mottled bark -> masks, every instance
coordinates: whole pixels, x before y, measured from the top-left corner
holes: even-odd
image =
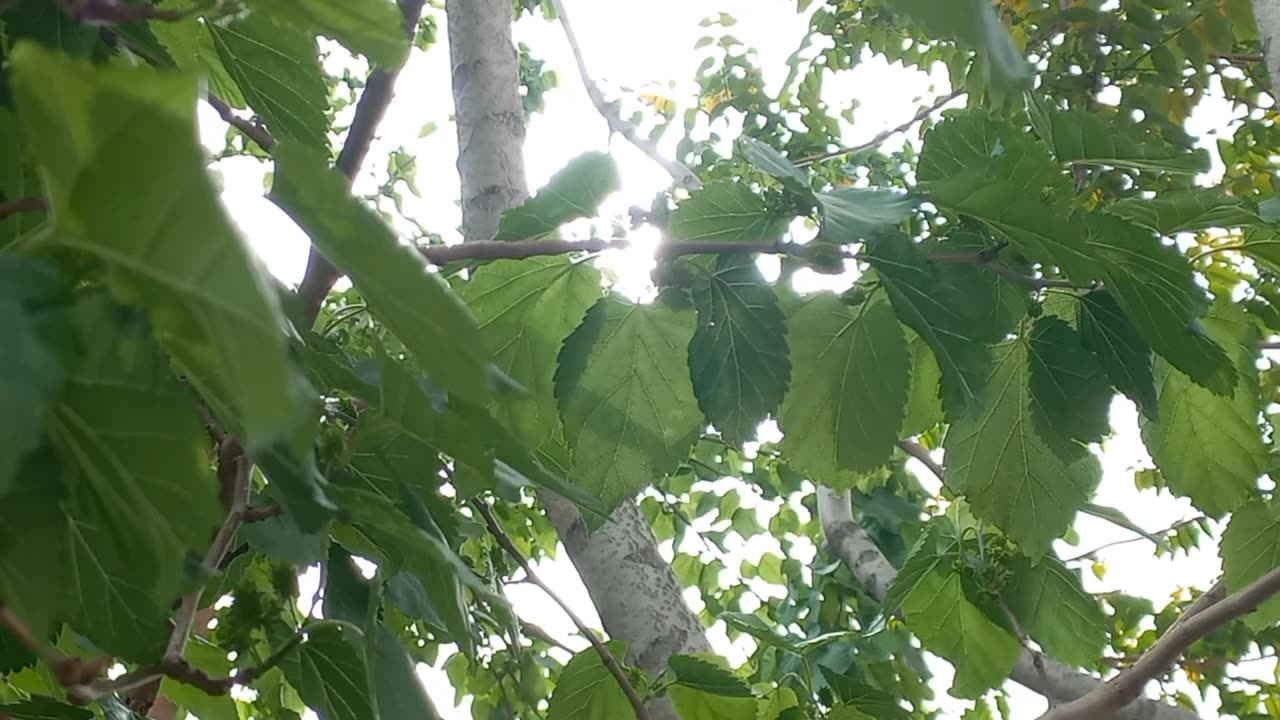
[[[1264,55],[1265,63],[1271,83],[1271,89],[1273,96],[1280,94],[1280,0],[1252,0],[1252,5],[1261,39]]]

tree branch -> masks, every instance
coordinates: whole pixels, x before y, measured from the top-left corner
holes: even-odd
[[[47,209],[47,203],[43,198],[35,197],[26,197],[4,202],[0,202],[0,220],[3,220],[11,216],[19,213],[28,212],[43,211]]]
[[[538,587],[552,599],[572,621],[578,630],[590,643],[604,664],[621,688],[631,704],[637,720],[650,720],[651,716],[642,698],[627,677],[625,671],[614,656],[577,615],[564,600],[559,597],[534,571],[528,561],[501,528],[488,505],[479,500],[473,500],[471,504],[483,518],[490,533],[509,556],[520,565],[529,581]]]
[[[589,97],[612,131],[618,133],[652,160],[664,168],[679,186],[689,190],[695,190],[701,187],[702,183],[691,169],[678,161],[665,158],[661,153],[654,142],[639,135],[637,127],[621,117],[617,104],[606,101],[600,88],[589,74],[579,45],[562,0],[552,0],[576,63],[578,71]]]
[[[352,123],[336,162],[336,168],[353,182],[367,155],[375,133],[393,97],[395,83],[404,64],[389,68],[378,68],[372,72],[358,101]],[[297,293],[302,301],[308,323],[314,322],[329,291],[341,276],[341,272],[312,246],[309,253],[308,262]],[[412,40],[424,4],[424,0],[399,0],[404,32]]]
[[[237,116],[225,101],[209,92],[204,99],[212,107],[225,122],[241,131],[245,135],[259,145],[264,151],[271,152],[276,144],[276,140],[267,128],[250,120]]]
[[[1053,709],[1041,716],[1040,720],[1083,720],[1109,717],[1137,699],[1148,682],[1161,674],[1194,643],[1229,622],[1256,610],[1259,605],[1280,591],[1280,568],[1275,568],[1240,590],[1215,602],[1207,602],[1203,609],[1195,610],[1195,605],[1132,665],[1107,682],[1081,698]],[[1201,598],[1212,595],[1212,590]]]
[[[813,164],[858,153],[871,148],[877,147],[894,134],[905,131],[948,103],[966,92],[964,88],[959,88],[939,97],[931,104],[920,108],[910,119],[896,126],[887,129],[879,133],[869,140],[861,144],[803,158],[795,163],[798,167],[802,167]]]
[[[818,516],[825,537],[832,550],[846,565],[873,598],[882,601],[898,572],[879,549],[863,527],[853,517],[850,496],[819,485],[817,503]],[[1085,696],[1103,685],[1102,681],[1074,670],[1050,658],[1042,658],[1042,669],[1037,667],[1034,656],[1024,648],[1010,673],[1011,680],[1045,697],[1063,703]],[[1194,712],[1146,699],[1139,699],[1114,715],[1115,720],[1200,720]]]
[[[944,471],[942,466],[934,459],[929,451],[917,442],[910,440],[900,440],[898,444],[909,455],[923,464],[936,476],[939,481],[944,481]]]

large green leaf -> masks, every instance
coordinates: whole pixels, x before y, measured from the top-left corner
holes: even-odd
[[[1256,500],[1242,506],[1235,510],[1221,540],[1219,551],[1228,592],[1236,592],[1265,574],[1280,566],[1280,510],[1275,503]],[[1254,612],[1244,617],[1247,625],[1257,633],[1272,626],[1280,619],[1280,596],[1271,596]]]
[[[277,168],[271,196],[310,236],[317,248],[340,269],[349,274],[374,315],[398,337],[435,384],[472,402],[487,404],[490,393],[486,374],[490,363],[484,338],[469,311],[437,275],[428,271],[421,256],[399,244],[393,232],[372,210],[350,195],[346,178],[329,168],[321,157],[292,142],[280,142],[274,153]]]
[[[1035,415],[1041,438],[1052,447],[1062,435],[1086,443],[1101,442],[1110,430],[1108,415],[1112,394],[1100,362],[1084,346],[1078,333],[1064,320],[1050,316],[1042,316],[1033,324],[1029,346],[1030,379],[1029,384],[1032,400],[1038,411]]]
[[[1046,556],[1033,566],[1025,557],[1013,560],[1011,581],[1001,594],[1011,612],[1018,618],[1020,626],[1053,658],[1077,666],[1090,666],[1100,657],[1107,640],[1107,619],[1095,598],[1084,591],[1077,572],[1068,568],[1055,558]]]
[[[906,408],[911,360],[903,333],[891,306],[880,292],[857,307],[849,307],[832,294],[815,295],[790,314],[789,321],[796,379],[779,412],[779,424],[784,434],[782,447],[792,465],[828,486],[845,488],[853,486],[861,474],[885,464],[892,455]]]
[[[74,466],[71,500],[70,558],[77,575],[77,627],[100,647],[116,655],[139,661],[155,661],[162,650],[169,607],[180,593],[185,553],[202,554],[222,516],[217,483],[204,458],[208,441],[192,398],[170,371],[168,361],[152,343],[147,328],[101,297],[83,300],[76,309],[76,323],[84,344],[84,354],[46,424],[55,443]]]
[[[620,179],[616,163],[610,155],[594,151],[585,153],[575,158],[564,168],[556,173],[532,198],[502,214],[495,239],[507,241],[536,240],[555,233],[560,226],[576,219],[594,217],[602,201],[620,187]]]
[[[688,358],[693,388],[706,419],[732,444],[739,445],[754,438],[759,424],[776,411],[786,393],[791,371],[786,334],[786,323],[775,292],[764,280],[752,256],[727,254],[718,257],[696,281],[692,294],[697,313],[697,325],[688,348]]]
[[[386,67],[396,66],[404,61],[409,50],[408,37],[403,27],[404,21],[396,3],[387,0],[252,0],[251,4],[255,10],[275,15],[285,23],[299,25],[337,41],[353,52],[365,55],[372,63]]]
[[[902,600],[902,612],[907,625],[927,649],[952,663],[956,671],[951,694],[962,698],[975,698],[1005,681],[1021,650],[1017,639],[989,619],[965,597],[960,573],[937,564],[921,576]]]
[[[969,48],[977,51],[983,63],[983,70],[994,89],[1006,90],[1029,86],[1032,78],[1032,68],[1017,49],[992,5],[984,0],[951,0],[947,2],[936,2],[932,0],[893,0],[891,6],[912,18],[933,38],[959,41]]]
[[[553,388],[557,354],[565,339],[580,323],[584,314],[601,296],[601,275],[590,263],[574,262],[565,257],[541,257],[522,260],[501,260],[486,264],[475,270],[459,291],[475,315],[484,335],[494,352],[494,364],[527,390],[527,394],[503,399],[496,413],[518,438],[534,449],[563,432]]]
[[[547,720],[620,720],[635,716],[631,705],[622,689],[594,648],[586,648],[573,656],[565,666],[551,696],[547,713]],[[625,645],[618,641],[610,641],[605,644],[609,652],[621,663],[625,652]]]
[[[1095,215],[1089,225],[1090,232],[1089,245],[1101,261],[1107,288],[1146,342],[1172,365],[1189,376],[1196,382],[1222,395],[1230,395],[1235,382],[1235,373],[1224,351],[1198,327],[1198,320],[1208,308],[1208,300],[1203,289],[1196,283],[1192,266],[1173,248],[1164,246],[1154,234],[1118,218],[1104,215]]]
[[[886,289],[894,310],[901,321],[918,333],[931,348],[941,370],[943,398],[949,415],[963,415],[976,409],[978,398],[990,368],[990,351],[982,339],[989,330],[979,321],[987,309],[984,295],[977,296],[950,283],[940,282],[938,272],[930,265],[917,247],[904,237],[880,240],[865,253]]]
[[[277,21],[261,13],[252,13],[228,23],[216,22],[206,24],[221,63],[236,84],[251,109],[261,117],[277,140],[288,138],[304,144],[318,152],[328,154],[328,94],[315,37],[293,25]]]
[[[55,270],[45,263],[9,254],[0,254],[0,327],[5,328],[8,348],[0,357],[0,403],[6,410],[0,417],[0,497],[8,490],[24,454],[35,448],[40,440],[42,422],[74,360],[75,341],[68,311],[69,293]]]
[[[704,425],[687,371],[687,349],[693,334],[694,314],[676,311],[661,305],[636,305],[611,295],[593,306],[582,326],[567,339],[560,355],[555,388],[573,457],[569,480],[600,497],[609,510],[674,470],[687,458]]]
[[[1190,498],[1201,511],[1216,517],[1231,511],[1245,500],[1269,464],[1257,420],[1260,409],[1257,371],[1254,364],[1257,353],[1257,332],[1246,314],[1231,306],[1220,305],[1202,322],[1212,338],[1225,347],[1239,377],[1232,397],[1223,397],[1194,383],[1189,377],[1163,362],[1157,363],[1158,421],[1140,418],[1142,439],[1171,491]]]
[[[941,372],[932,351],[922,337],[913,331],[903,328],[911,356],[910,389],[902,426],[899,435],[904,438],[918,435],[942,423],[944,418],[942,404],[939,397]]]
[[[838,188],[831,191],[818,194],[817,199],[822,212],[824,239],[841,244],[862,242],[876,237],[889,228],[896,226],[906,215],[916,203],[916,199],[906,194],[882,189]]]
[[[672,655],[667,659],[667,664],[675,683],[701,692],[728,697],[752,697],[753,693],[745,682],[727,670],[706,659],[691,655]]]
[[[744,136],[739,139],[745,149],[745,153],[748,160],[755,168],[770,175],[781,182],[783,186],[795,193],[812,199],[814,195],[810,187],[808,174],[799,168],[774,148],[754,138]]]
[[[680,202],[672,213],[668,229],[674,240],[721,240],[750,242],[771,241],[779,238],[787,225],[787,218],[766,206],[764,199],[752,191],[749,185],[733,180],[725,179],[708,184]]]
[[[15,720],[91,720],[95,715],[88,709],[62,703],[46,698],[37,698],[29,700],[0,705],[0,713]]]
[[[1082,344],[1098,357],[1112,384],[1137,404],[1144,415],[1153,419],[1158,418],[1158,406],[1152,370],[1151,350],[1109,291],[1099,288],[1080,297],[1077,306],[1077,319]]]
[[[1151,198],[1132,198],[1121,200],[1105,207],[1105,211],[1162,234],[1171,235],[1181,232],[1197,232],[1213,228],[1232,228],[1261,222],[1257,208],[1250,200],[1229,195],[1216,188],[1205,189],[1164,191]]]
[[[1085,452],[1072,462],[1067,462],[1044,441],[1036,429],[1035,408],[1030,385],[1028,340],[1018,340],[996,348],[996,364],[985,388],[981,413],[954,420],[946,435],[947,483],[954,491],[965,496],[977,516],[994,523],[1016,541],[1033,559],[1044,556],[1053,541],[1068,529],[1077,510],[1084,505],[1100,478],[1100,467],[1096,458]]]
[[[189,380],[218,408],[234,416],[226,419],[252,447],[264,447],[292,428],[306,405],[300,378],[289,367],[278,304],[251,255],[219,204],[194,128],[195,82],[182,75],[116,66],[92,67],[28,45],[17,48],[12,57],[14,83],[28,135],[42,168],[59,224],[53,242],[91,254],[104,264],[114,295],[148,311],[157,337],[183,366]]]
[[[26,456],[0,506],[0,597],[6,606],[18,615],[35,635],[43,638],[58,628],[68,613],[74,611],[77,598],[65,589],[74,586],[78,579],[69,559],[71,522],[68,517],[69,496],[58,454],[46,446]]]
[[[927,189],[933,184],[953,178],[962,181],[982,178],[1007,182],[1037,196],[1046,190],[1064,189],[1065,176],[1045,145],[1006,120],[995,118],[983,111],[971,110],[948,116],[925,134],[917,170],[917,178]]]
[[[25,198],[41,196],[44,192],[32,161],[20,119],[0,101],[0,203]],[[18,212],[0,220],[0,249],[6,246],[27,232],[39,227],[45,221],[45,214],[41,212]],[[4,93],[4,81],[0,80],[0,99]],[[0,53],[0,62],[4,57]]]
[[[1210,165],[1208,152],[1200,148],[1189,152],[1168,143],[1139,125],[1118,126],[1108,123],[1096,114],[1075,110],[1049,110],[1033,103],[1031,114],[1032,123],[1042,140],[1050,144],[1057,159],[1063,162],[1104,165],[1160,172],[1193,174],[1209,171]]]
[[[170,55],[176,67],[189,72],[198,72],[206,78],[211,93],[232,107],[240,109],[247,107],[247,103],[235,79],[231,76],[219,55],[212,33],[206,23],[193,16],[181,22],[152,22],[149,28]],[[156,5],[166,9],[179,9],[184,7],[182,0],[165,0]]]
[[[286,658],[280,666],[289,682],[296,689],[303,700],[323,720],[377,720],[378,715],[373,702],[368,666],[364,651],[364,635],[358,627],[344,622],[326,620],[306,630],[306,639],[301,646]]]
[[[394,634],[383,625],[377,625],[374,630],[374,642],[372,664],[373,683],[379,720],[440,720],[440,716],[417,675],[414,661]]]
[[[427,467],[429,472],[434,473],[437,465],[427,457],[438,451],[446,453],[458,463],[483,476],[491,476],[493,472],[493,452],[487,438],[480,435],[461,417],[449,407],[439,409],[410,371],[398,362],[384,354],[377,358],[381,376],[381,395],[376,417],[369,421],[382,426],[382,436],[374,443],[352,448],[356,453],[392,450],[393,445],[400,445],[393,451],[407,453],[411,460],[405,470]],[[375,464],[395,474],[397,463],[386,469],[386,460]],[[359,468],[361,458],[354,458]],[[362,424],[364,430],[371,426]]]

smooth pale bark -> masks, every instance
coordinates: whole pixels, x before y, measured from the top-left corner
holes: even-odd
[[[491,240],[502,212],[529,197],[521,150],[525,134],[518,88],[518,65],[511,37],[511,0],[450,0],[446,6],[459,146],[458,169],[461,178],[464,240]],[[679,583],[659,553],[653,533],[633,500],[624,503],[600,529],[590,533],[573,503],[545,491],[539,495],[593,601],[608,636],[627,643],[627,661],[654,675],[663,669],[670,654],[710,651],[710,646],[700,622],[683,600]],[[662,699],[651,706],[652,720],[676,720],[669,701]]]
[[[885,557],[865,530],[853,516],[850,496],[846,493],[841,493],[819,486],[817,506],[820,524],[828,543],[836,555],[844,562],[873,598],[882,600],[898,572]],[[1080,698],[1103,685],[1103,681],[1080,672],[1042,655],[1043,672],[1036,667],[1034,655],[1024,648],[1010,673],[1010,679],[1058,704]],[[1119,720],[1198,720],[1199,716],[1190,711],[1147,699],[1140,699],[1104,717]]]
[[[1280,0],[1251,0],[1264,52],[1265,63],[1271,83],[1273,96],[1280,94]]]

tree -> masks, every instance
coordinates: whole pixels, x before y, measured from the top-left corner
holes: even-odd
[[[710,54],[674,153],[659,144],[676,116],[669,97],[608,98],[591,76],[561,2],[322,0],[209,2],[1,1],[0,313],[8,333],[0,442],[0,717],[83,718],[184,711],[206,720],[241,716],[354,720],[439,716],[414,674],[415,663],[441,664],[477,718],[908,718],[935,712],[927,655],[954,666],[950,695],[974,702],[966,717],[1009,716],[1006,679],[1046,698],[1045,718],[1190,718],[1210,693],[1225,715],[1269,717],[1280,687],[1235,671],[1276,641],[1280,532],[1270,486],[1273,402],[1280,378],[1267,351],[1280,331],[1273,99],[1275,3],[1219,2],[798,2],[811,25],[781,87],[771,87],[723,14],[707,22]],[[531,194],[523,170],[524,121],[553,79],[511,35],[512,18],[538,10],[562,25],[601,122],[668,170],[673,188],[630,215],[661,233],[651,303],[606,288],[596,258],[629,242],[626,232],[575,240],[562,228],[599,211],[621,180],[610,155],[587,152]],[[465,243],[401,242],[403,185],[413,191],[413,156],[393,150],[377,194],[351,192],[409,53],[434,51],[439,22],[449,34]],[[1161,554],[1195,550],[1203,533],[1220,533],[1221,581],[1160,608],[1122,593],[1087,593],[1077,566],[1097,552],[1064,557],[1080,513],[1136,530]],[[268,197],[312,240],[307,273],[295,290],[263,272],[221,204],[194,126],[200,102],[229,124],[223,156],[252,158],[272,168]],[[950,72],[951,87],[900,126],[852,148],[840,142],[857,111],[834,112],[821,92],[824,78],[851,70],[866,56]],[[1116,397],[1137,407],[1141,437],[1155,465],[1135,479],[1191,502],[1201,516],[1154,534],[1094,500]],[[559,538],[587,586],[607,634],[600,638],[563,602],[588,647],[577,651],[514,613],[503,587],[529,581],[560,601],[533,563],[554,554]],[[1208,96],[1231,103],[1233,136],[1216,141],[1219,172],[1186,120]],[[705,626],[753,638],[752,657],[738,668],[712,653]],[[729,536],[773,536],[784,550],[724,568]],[[299,573],[318,565],[321,591],[307,609],[299,605]],[[803,273],[839,276],[842,292],[798,292]],[[743,497],[776,502],[767,527]],[[748,577],[786,589],[782,598],[759,597]],[[796,558],[803,537],[819,546],[812,564]],[[780,276],[767,280],[758,257],[776,257]],[[701,558],[677,551],[691,537],[704,544]],[[364,79],[327,61],[345,53]],[[885,141],[901,132],[915,140],[894,151]],[[668,565],[657,545],[670,539],[678,553]]]

